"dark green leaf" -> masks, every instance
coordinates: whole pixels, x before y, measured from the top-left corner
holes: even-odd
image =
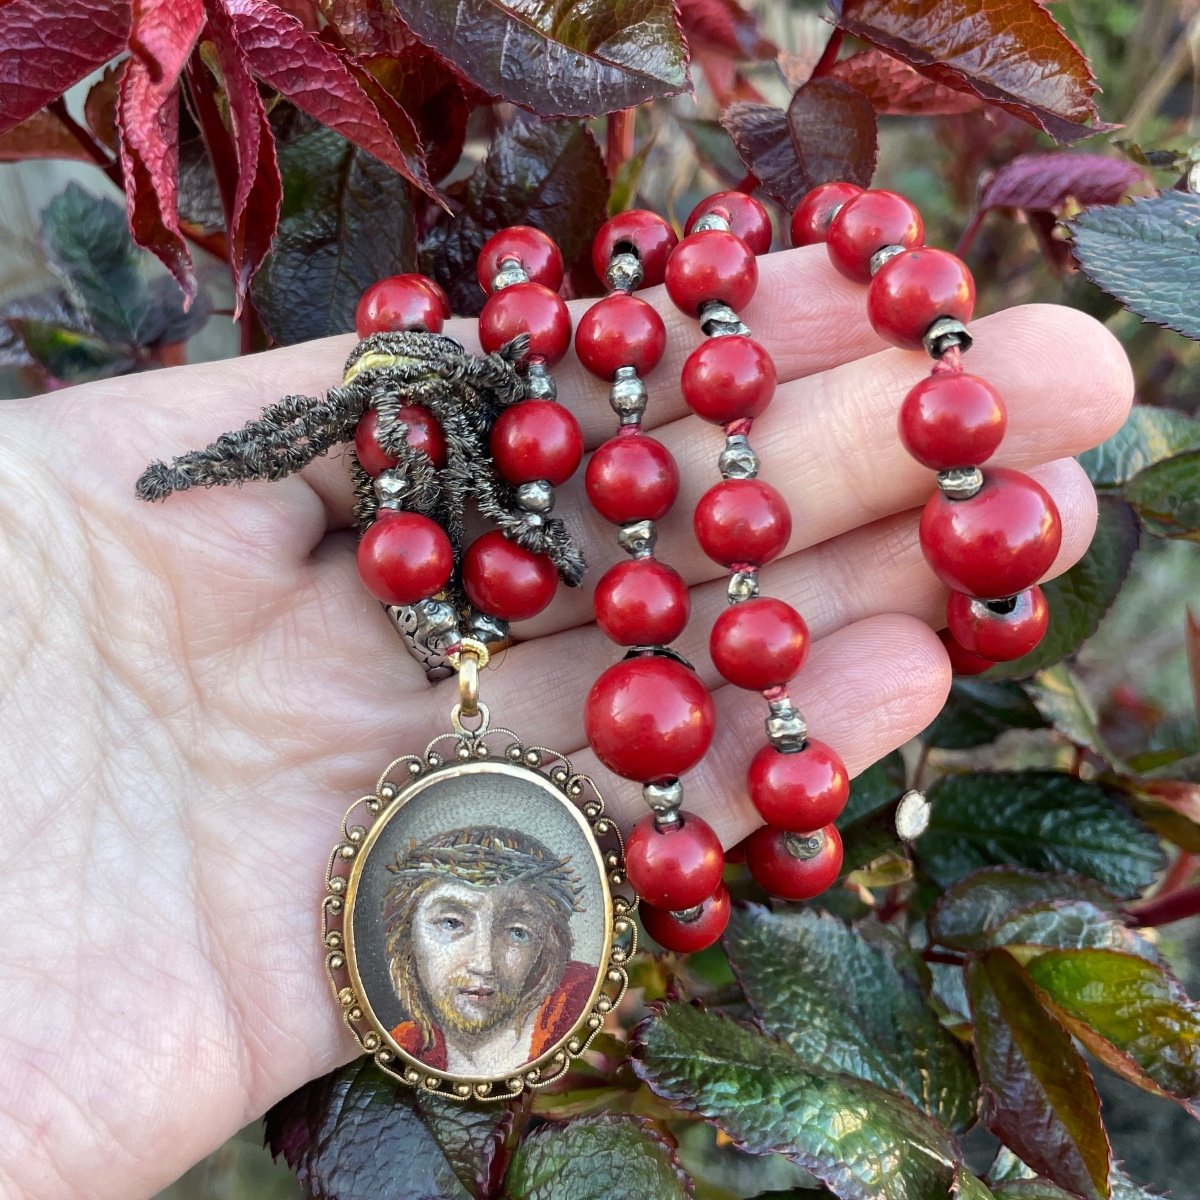
[[[1053,950],[1030,960],[1027,966],[1030,977],[1076,1037],[1102,1061],[1132,1083],[1178,1100],[1195,1115],[1200,1116],[1200,1007],[1190,1000],[1179,983],[1162,965],[1109,949],[1075,950]]]
[[[987,940],[992,946],[1011,945],[1036,946],[1069,949],[1098,948],[1118,950],[1137,955],[1153,962],[1161,961],[1157,949],[1110,910],[1084,899],[1053,899],[1022,907],[989,928]]]
[[[671,1147],[649,1123],[634,1117],[604,1115],[576,1118],[563,1124],[549,1124],[526,1136],[514,1153],[504,1184],[503,1200],[682,1200],[691,1195],[690,1182],[681,1168]]]
[[[487,1194],[494,1165],[512,1115],[505,1107],[463,1105],[417,1092],[385,1075],[368,1059],[361,1059],[305,1086],[273,1107],[265,1116],[267,1144],[275,1158],[282,1155],[314,1197],[344,1200],[476,1200]]]
[[[1124,495],[1137,513],[1148,532],[1161,537],[1200,540],[1200,450],[1193,450],[1148,466],[1125,485]]]
[[[1105,744],[1099,729],[1098,717],[1090,697],[1079,680],[1065,663],[1061,663],[1043,670],[1023,685],[1028,696],[1047,724],[1058,733],[1078,745],[1087,747],[1105,759],[1111,759],[1112,755]]]
[[[421,244],[421,267],[445,288],[456,313],[477,314],[486,300],[476,280],[475,263],[484,242],[498,230],[516,224],[532,225],[545,231],[558,245],[568,267],[590,247],[591,240],[607,216],[608,178],[603,159],[592,135],[582,122],[518,120],[496,135],[486,159],[476,169],[459,194],[464,211],[434,227]]]
[[[1097,285],[1147,321],[1166,326],[1191,338],[1200,338],[1200,195],[1187,192],[1167,191],[1155,197],[1138,198],[1127,204],[1091,208],[1068,224],[1074,236],[1074,254],[1084,272]]]
[[[902,755],[897,751],[893,751],[867,768],[851,781],[849,798],[836,823],[840,830],[857,820],[877,811],[896,799],[904,792],[906,783],[906,769]]]
[[[967,749],[989,743],[1009,729],[1032,729],[1045,727],[1046,722],[1023,690],[1017,684],[987,679],[957,678],[953,683],[950,695],[940,714],[921,737],[929,746],[945,749]]]
[[[1075,1194],[1060,1188],[1048,1180],[1040,1178],[1009,1181],[994,1189],[993,1194],[996,1200],[1077,1200]]]
[[[149,287],[158,304],[161,326],[152,342],[145,344],[156,347],[187,341],[204,326],[212,312],[212,301],[207,291],[200,285],[189,309],[184,309],[184,297],[174,279],[164,274],[151,280]]]
[[[751,904],[733,914],[724,940],[730,961],[761,1024],[769,1032],[782,1037],[806,1063],[845,1072],[903,1094],[943,1124],[959,1131],[974,1122],[978,1089],[969,1062],[955,1038],[945,1030],[919,990],[898,969],[889,954],[834,917],[814,909],[791,909],[775,912]]]
[[[278,235],[251,288],[255,307],[270,335],[284,345],[353,330],[356,304],[367,286],[385,276],[415,270],[415,228],[406,181],[374,157],[354,147],[335,132],[322,128],[305,133],[281,147],[279,156],[284,188]]]
[[[1098,506],[1098,522],[1095,536],[1083,558],[1065,573],[1041,585],[1050,608],[1050,627],[1041,644],[1029,654],[1012,662],[999,664],[988,671],[988,679],[1021,679],[1074,653],[1085,640],[1093,634],[1115,599],[1127,574],[1138,543],[1138,522],[1127,505],[1115,497],[1101,495]]]
[[[1125,483],[1146,467],[1190,449],[1200,448],[1200,421],[1173,410],[1138,404],[1132,409],[1126,422],[1111,438],[1081,455],[1079,461],[1096,487],[1114,487]]]
[[[8,325],[21,340],[29,355],[55,379],[62,382],[75,383],[118,375],[134,369],[135,364],[129,346],[113,345],[94,335],[74,327],[32,318],[9,318]]]
[[[1074,1048],[1070,1035],[1043,1007],[1021,964],[1004,949],[988,950],[967,965],[967,987],[975,1029],[976,1056],[984,1089],[984,1120],[993,1133],[1042,1174],[1079,1195],[1090,1198],[1107,1196],[1111,1153],[1100,1117],[1100,1102],[1083,1059]]]
[[[956,1173],[952,1195],[959,1200],[994,1200],[993,1193],[985,1183],[964,1167],[959,1167]]]
[[[671,1004],[644,1021],[634,1034],[634,1070],[655,1093],[686,1111],[704,1115],[750,1153],[783,1153],[816,1176],[843,1200],[911,1200],[947,1196],[959,1154],[951,1137],[907,1101],[863,1080],[808,1068],[790,1048],[728,1018],[683,1004]]]
[[[1113,789],[1054,771],[980,773],[942,778],[928,794],[933,806],[929,830],[917,845],[919,859],[936,882],[945,887],[987,864],[1010,864],[1039,870],[1076,872],[1090,876],[1126,897],[1148,888],[1164,859],[1157,838],[1123,807]]]
[[[981,950],[988,945],[991,931],[1014,913],[1030,906],[1058,899],[1089,901],[1102,911],[1115,913],[1120,907],[1119,899],[1090,879],[1080,876],[1041,874],[1009,866],[992,866],[975,872],[951,886],[930,910],[927,919],[931,941],[941,945],[967,951]]]

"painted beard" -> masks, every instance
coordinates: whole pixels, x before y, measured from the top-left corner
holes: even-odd
[[[466,975],[459,974],[442,981],[436,995],[429,997],[438,1023],[445,1032],[449,1030],[471,1037],[482,1036],[503,1027],[518,1023],[514,1019],[522,1005],[520,991],[503,989],[498,983],[484,984]]]

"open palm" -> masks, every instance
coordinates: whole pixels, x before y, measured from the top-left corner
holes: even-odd
[[[342,338],[229,362],[108,381],[0,407],[0,884],[7,933],[0,978],[0,1195],[131,1200],[154,1192],[287,1092],[352,1056],[354,1046],[324,981],[318,932],[324,866],[346,804],[372,785],[382,766],[446,729],[454,682],[430,686],[356,576],[348,464],[337,453],[282,483],[176,496],[153,508],[134,499],[133,481],[146,463],[204,443],[286,392],[320,392],[336,381],[353,339]],[[864,292],[835,274],[818,247],[763,258],[758,296],[745,318],[775,358],[782,386],[754,432],[766,479],[784,491],[795,517],[788,555],[763,572],[763,592],[787,598],[805,615],[816,641],[794,691],[815,736],[836,746],[854,774],[921,730],[941,706],[950,671],[937,637],[946,593],[921,559],[915,526],[933,479],[902,451],[894,415],[906,388],[928,369],[921,356],[885,349],[865,322]],[[1133,391],[1123,353],[1103,328],[1075,311],[1031,305],[977,321],[969,368],[992,382],[1009,404],[1009,433],[995,461],[1031,471],[1057,499],[1065,529],[1056,574],[1080,558],[1094,530],[1095,500],[1082,471],[1067,458],[1104,439],[1123,422]],[[680,645],[716,694],[720,726],[712,753],[688,778],[688,802],[732,845],[756,824],[741,783],[748,755],[761,740],[761,706],[719,681],[707,657],[707,631],[725,603],[725,583],[692,539],[689,513],[714,477],[720,431],[684,414],[678,367],[702,335],[654,289],[644,293],[667,318],[671,349],[650,381],[649,421],[680,461],[682,498],[660,530],[659,552],[693,585],[692,622]],[[588,588],[561,595],[484,674],[483,694],[499,721],[594,773],[622,822],[641,815],[637,788],[610,778],[586,750],[580,712],[589,683],[618,653],[590,622]],[[558,372],[560,397],[576,411],[592,448],[613,432],[605,389],[572,362]],[[587,510],[578,476],[558,500],[593,566],[589,582],[620,556],[613,529]],[[446,329],[472,346],[473,322]]]

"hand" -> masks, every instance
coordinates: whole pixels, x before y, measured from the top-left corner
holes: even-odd
[[[431,687],[355,574],[347,465],[340,453],[281,483],[178,495],[155,507],[134,499],[133,482],[146,463],[202,445],[286,392],[320,392],[338,380],[351,337],[231,361],[112,380],[0,407],[0,718],[0,889],[7,930],[1,965],[0,1195],[128,1200],[153,1193],[294,1087],[350,1058],[355,1049],[326,985],[317,933],[324,867],[346,805],[372,785],[383,765],[447,729],[454,681]],[[835,745],[854,774],[917,733],[935,716],[949,688],[949,667],[937,637],[946,595],[919,553],[916,517],[933,481],[900,447],[894,417],[905,389],[928,369],[922,356],[884,349],[865,321],[865,292],[834,273],[817,247],[764,258],[758,297],[744,316],[776,359],[781,387],[754,434],[766,479],[782,489],[794,511],[790,554],[763,572],[763,591],[797,604],[814,634],[813,653],[792,690],[816,736]],[[1102,327],[1074,310],[1032,305],[978,320],[968,368],[991,381],[1009,404],[1009,431],[996,462],[1030,470],[1056,497],[1065,528],[1056,574],[1081,557],[1094,530],[1095,497],[1072,456],[1111,435],[1125,419],[1133,388],[1122,350]],[[720,431],[686,414],[678,389],[679,365],[701,335],[656,289],[644,293],[667,317],[671,350],[651,379],[648,422],[678,457],[684,485],[658,549],[693,585],[693,619],[680,645],[716,694],[720,728],[712,752],[686,779],[687,801],[731,846],[756,824],[742,786],[747,756],[761,740],[761,703],[718,680],[707,658],[707,631],[725,602],[720,570],[699,552],[691,532],[691,510],[714,478]],[[589,682],[620,653],[591,625],[588,588],[561,596],[483,676],[484,697],[501,723],[566,754],[596,777],[625,824],[643,812],[638,788],[610,778],[585,748],[580,713]],[[561,398],[575,409],[593,448],[615,429],[604,387],[570,362],[557,371]],[[558,503],[583,541],[593,580],[619,556],[613,529],[588,511],[578,476]],[[475,324],[460,320],[447,330],[472,346]]]

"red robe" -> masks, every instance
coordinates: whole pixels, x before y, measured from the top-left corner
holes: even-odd
[[[528,1061],[534,1060],[569,1033],[571,1029],[585,1014],[585,1007],[597,977],[596,967],[572,960],[567,965],[559,985],[542,1003],[537,1013],[531,1037]],[[434,1070],[447,1070],[446,1044],[442,1031],[435,1026],[432,1031],[433,1043],[422,1050],[422,1035],[416,1021],[403,1021],[392,1030],[392,1037],[401,1048]]]

